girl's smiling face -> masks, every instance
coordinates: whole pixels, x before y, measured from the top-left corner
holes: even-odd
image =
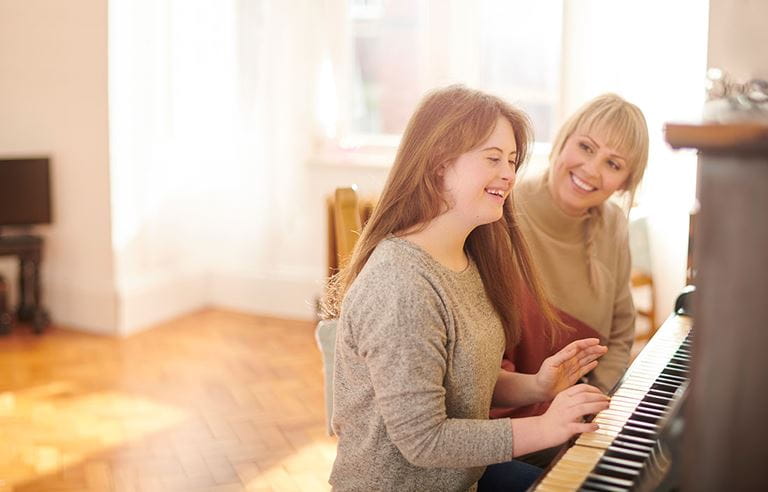
[[[513,187],[517,162],[517,147],[513,127],[506,118],[499,117],[493,131],[489,137],[474,149],[461,155],[444,170],[444,189],[451,207],[446,213],[454,214],[465,224],[471,228],[496,221],[502,217],[504,204]]]

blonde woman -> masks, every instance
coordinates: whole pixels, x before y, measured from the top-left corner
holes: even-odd
[[[531,134],[527,116],[495,97],[457,85],[433,92],[424,99],[409,122],[380,200],[358,241],[349,266],[334,279],[336,291],[329,301],[331,314],[340,314],[335,350],[333,430],[338,437],[338,450],[330,480],[334,490],[475,490],[488,464],[505,483],[496,483],[497,478],[481,481],[481,491],[498,485],[507,490],[525,490],[541,471],[511,458],[562,443],[576,433],[594,430],[597,424],[583,423],[580,418],[608,407],[608,400],[595,386],[572,384],[605,352],[595,338],[573,342],[555,356],[556,362],[541,380],[517,373],[499,373],[505,340],[512,347],[519,339],[518,310],[510,300],[523,284],[545,319],[557,323],[543,296],[508,202],[518,168],[527,156]],[[490,404],[518,406],[538,401],[556,385],[564,387],[543,415],[529,418],[488,420]]]
[[[529,295],[521,295],[521,342],[515,345],[507,344],[504,367],[522,373],[535,374],[547,359],[572,340],[597,336],[608,348],[599,365],[586,376],[589,383],[608,393],[619,380],[628,366],[634,330],[635,312],[629,288],[630,266],[626,211],[609,199],[622,194],[626,205],[631,204],[646,167],[648,156],[648,133],[645,118],[638,107],[613,94],[606,94],[589,101],[562,126],[553,144],[549,167],[545,172],[520,181],[515,188],[515,201],[519,226],[530,246],[534,261],[542,275],[543,283],[560,319],[572,329],[549,336],[549,322]],[[553,390],[545,402],[523,407],[492,410],[492,416],[528,416],[544,414],[550,401],[562,387],[552,386]]]

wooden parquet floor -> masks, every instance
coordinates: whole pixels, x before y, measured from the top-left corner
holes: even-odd
[[[330,490],[327,481],[335,454],[335,440],[325,434],[321,357],[314,341],[314,324],[307,322],[277,320],[218,310],[204,310],[125,339],[96,336],[54,328],[39,337],[19,328],[10,336],[0,337],[0,492],[12,491],[315,491]]]

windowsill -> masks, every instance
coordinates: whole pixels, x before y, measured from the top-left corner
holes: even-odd
[[[382,149],[368,149],[364,148],[348,149],[337,148],[335,149],[324,149],[310,157],[309,161],[311,165],[315,165],[323,167],[346,167],[386,169],[390,168],[394,160],[396,152],[396,148]]]
[[[333,167],[381,169],[389,169],[394,161],[397,150],[396,146],[386,146],[382,145],[372,146],[364,146],[349,148],[328,145],[314,154],[309,160],[310,165],[325,167]],[[551,148],[551,143],[535,142],[527,166],[532,167],[546,162]]]

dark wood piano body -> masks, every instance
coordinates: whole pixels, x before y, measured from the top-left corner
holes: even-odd
[[[739,125],[667,125],[667,140],[673,147],[699,149],[698,197],[701,207],[697,216],[693,247],[698,289],[694,305],[697,335],[681,450],[681,488],[690,491],[764,490],[768,488],[768,328],[768,182],[768,124],[743,124]]]
[[[695,333],[689,370],[690,382],[680,385],[664,416],[656,422],[654,452],[662,457],[662,463],[643,464],[637,480],[626,480],[626,471],[638,466],[606,458],[605,450],[627,426],[622,423],[615,425],[598,415],[602,428],[599,432],[582,435],[550,468],[534,486],[535,490],[679,490],[687,491],[768,490],[768,124],[713,124],[709,125],[666,125],[667,143],[676,148],[695,148],[700,153],[697,194],[700,205],[693,238],[693,250],[697,290],[693,305]],[[642,400],[644,390],[634,382],[622,389],[621,385],[632,378],[634,363],[616,391],[620,402],[628,396]],[[663,359],[670,350],[650,342],[637,358]],[[610,414],[615,418],[632,418],[618,409]],[[658,336],[668,336],[670,326],[661,328]],[[673,316],[666,323],[678,324],[679,319]],[[612,476],[619,480],[601,479]]]

